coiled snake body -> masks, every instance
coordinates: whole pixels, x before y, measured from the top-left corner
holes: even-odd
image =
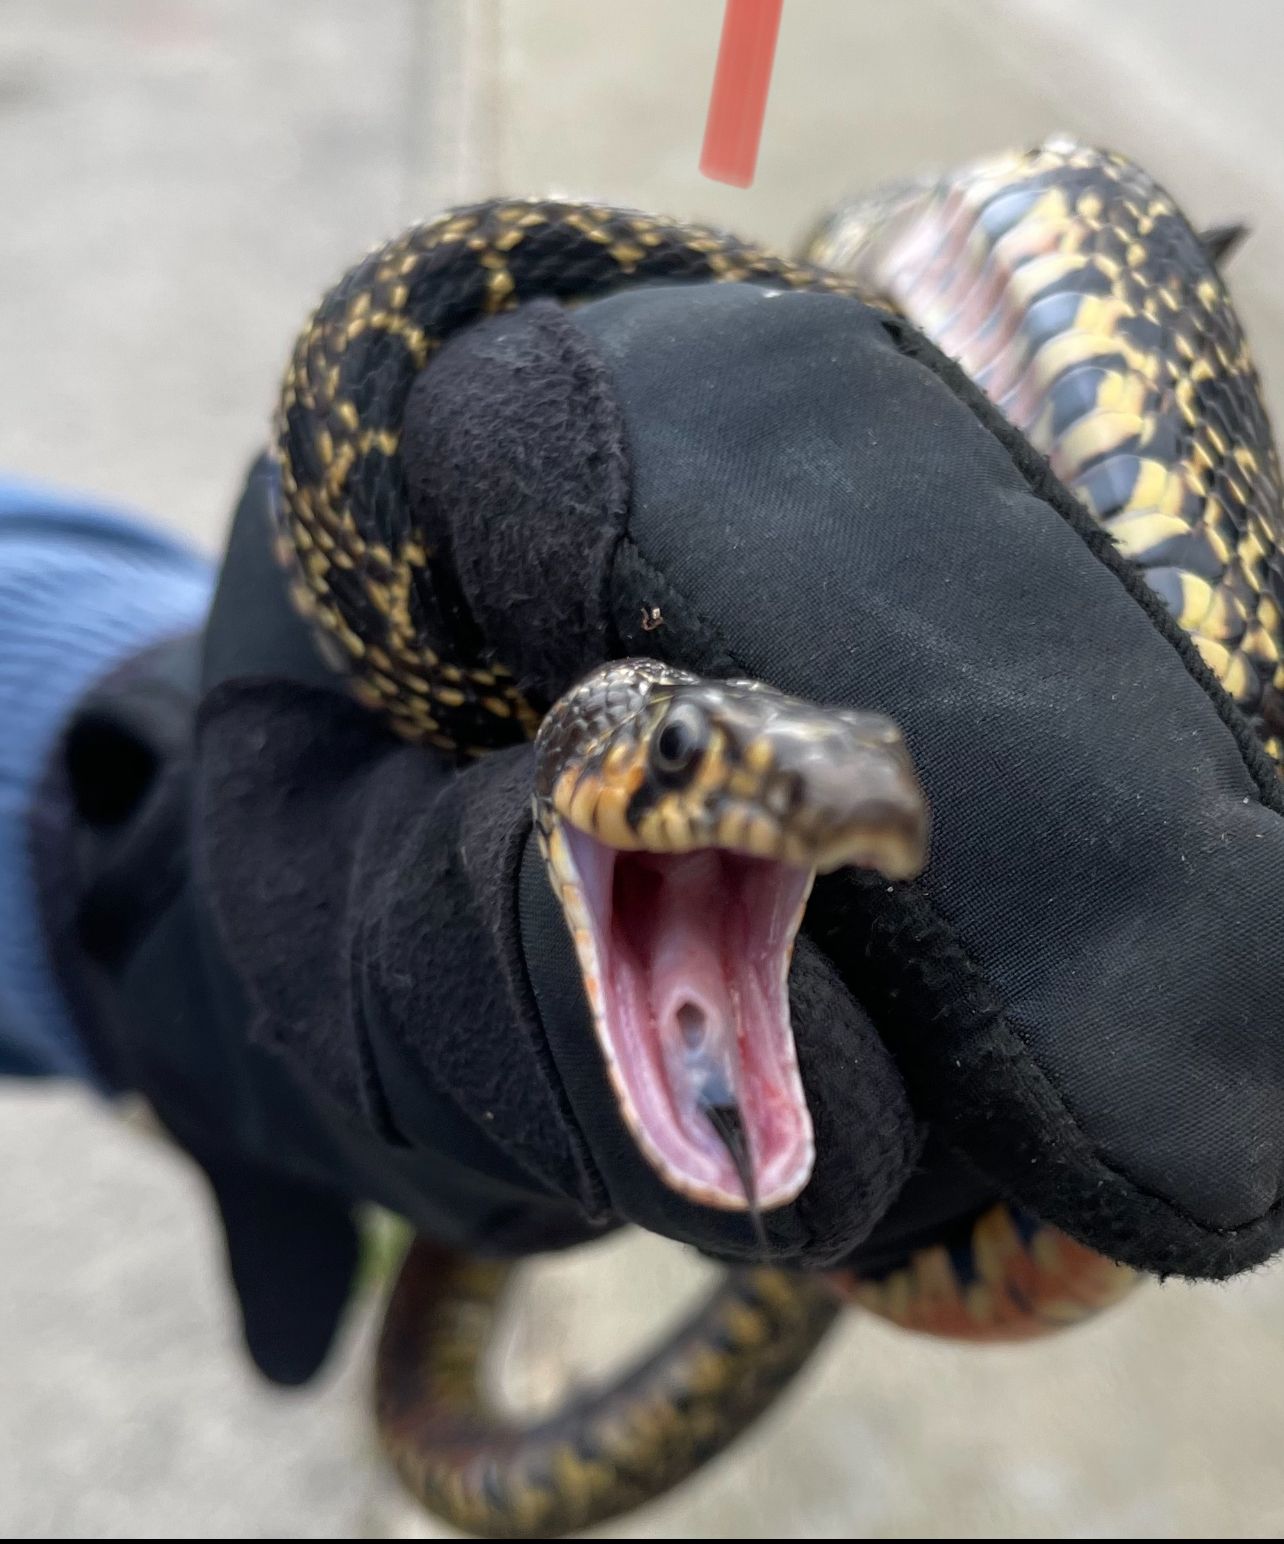
[[[792,263],[710,231],[605,208],[550,202],[493,202],[450,213],[373,252],[328,294],[297,343],[277,418],[283,496],[278,548],[294,577],[291,591],[362,699],[404,736],[443,754],[472,754],[538,734],[534,814],[550,876],[573,934],[608,1073],[639,1149],[673,1189],[715,1206],[782,1205],[810,1174],[811,1134],[800,1083],[784,1117],[762,1089],[797,1084],[791,1040],[775,1028],[791,944],[813,871],[849,862],[908,878],[924,861],[925,807],[894,727],[874,716],[814,709],[752,682],[708,683],[642,660],[606,665],[541,716],[483,640],[460,628],[451,583],[408,514],[399,431],[412,382],[444,339],[473,320],[540,296],[575,301],[654,279],[716,279],[851,293],[900,310],[954,357],[1020,427],[1142,568],[1279,758],[1283,731],[1279,468],[1244,337],[1214,265],[1172,202],[1131,162],[1058,142],[839,211],[814,238],[811,263]],[[403,1477],[425,1504],[461,1528],[497,1536],[544,1537],[582,1528],[663,1492],[720,1450],[766,1407],[819,1343],[846,1298],[911,1328],[975,1339],[1014,1339],[1073,1322],[1119,1298],[1135,1277],[1058,1232],[1000,1205],[976,1220],[967,1249],[923,1249],[877,1280],[822,1279],[764,1268],[730,1271],[707,1304],[635,1371],[534,1426],[507,1422],[486,1406],[478,1373],[507,1267],[454,1257],[423,1240],[412,1247],[390,1302],[379,1358],[380,1433]],[[703,886],[740,886],[747,937],[773,966],[746,980],[763,1015],[758,1065],[732,1054],[717,988],[695,970],[673,993],[660,966],[646,979],[618,953],[600,911],[601,875],[629,863],[639,894],[701,896]],[[680,898],[672,927],[638,913],[653,958],[664,961],[682,932]],[[680,1091],[669,1119],[647,1106],[654,1077]],[[637,1026],[650,1013],[675,1025],[660,1051]]]

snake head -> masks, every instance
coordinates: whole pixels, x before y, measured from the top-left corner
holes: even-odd
[[[626,660],[596,669],[552,708],[537,735],[534,811],[548,870],[573,937],[599,1041],[624,1121],[647,1159],[670,1187],[692,1200],[729,1209],[787,1205],[811,1174],[815,1145],[789,1018],[787,979],[793,945],[815,873],[854,865],[900,881],[917,875],[926,858],[927,806],[899,729],[883,715],[816,706],[754,681],[704,679],[649,660]],[[710,1110],[736,1107],[748,1150],[750,1186],[713,1127]]]

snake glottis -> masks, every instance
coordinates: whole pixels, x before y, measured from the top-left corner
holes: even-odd
[[[363,702],[428,754],[473,754],[537,735],[536,828],[577,952],[610,1087],[640,1152],[674,1191],[719,1208],[783,1205],[810,1174],[812,1133],[783,996],[790,951],[813,871],[851,862],[903,879],[923,862],[927,810],[898,734],[870,702],[835,708],[793,701],[758,683],[704,681],[647,660],[607,662],[538,719],[505,661],[452,625],[452,591],[407,506],[399,434],[411,383],[453,330],[534,297],[578,301],[643,281],[708,279],[847,293],[901,312],[966,369],[1135,560],[1279,758],[1284,720],[1279,465],[1243,333],[1209,253],[1168,196],[1127,159],[1058,141],[841,208],[815,234],[805,263],[792,263],[712,231],[607,208],[558,202],[493,202],[449,213],[372,252],[327,295],[297,342],[277,423],[283,498],[278,545],[297,600]],[[486,1402],[479,1373],[506,1268],[413,1245],[389,1306],[379,1358],[379,1429],[400,1472],[424,1503],[458,1526],[494,1536],[545,1537],[589,1526],[657,1495],[708,1460],[764,1409],[817,1347],[845,1296],[907,1327],[972,1339],[1017,1339],[1084,1318],[1127,1292],[1134,1274],[1003,1205],[975,1220],[967,1247],[921,1249],[876,1280],[824,1280],[766,1268],[729,1272],[708,1303],[626,1376],[535,1423],[509,1422]]]

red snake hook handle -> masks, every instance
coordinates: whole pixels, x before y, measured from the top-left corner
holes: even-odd
[[[754,176],[782,10],[783,0],[727,0],[700,164],[703,175],[744,189],[751,185]]]

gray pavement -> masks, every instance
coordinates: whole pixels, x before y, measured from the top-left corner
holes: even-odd
[[[243,465],[260,442],[283,357],[314,295],[351,257],[416,214],[476,193],[560,189],[700,215],[777,242],[792,242],[824,202],[854,186],[1068,128],[1138,154],[1202,220],[1250,213],[1258,234],[1234,266],[1234,286],[1276,403],[1284,383],[1284,310],[1274,281],[1284,252],[1284,108],[1276,87],[1284,9],[1270,3],[1076,0],[792,0],[786,11],[757,186],[743,193],[700,180],[695,165],[721,9],[713,0],[603,7],[594,0],[278,0],[270,6],[245,0],[0,0],[0,466],[81,485],[147,508],[214,549]],[[360,1314],[321,1387],[288,1396],[262,1389],[240,1361],[201,1185],[182,1158],[115,1125],[74,1092],[17,1090],[0,1097],[0,1534],[21,1537],[431,1537],[377,1464],[365,1418],[370,1326]],[[723,1463],[668,1501],[610,1533],[623,1537],[1270,1537],[1284,1528],[1284,1276],[1268,1269],[1227,1287],[1155,1286],[1107,1320],[1037,1348],[983,1352],[918,1341],[853,1318],[787,1405]],[[514,1318],[511,1393],[537,1400],[606,1361],[691,1289],[699,1270],[668,1245],[629,1239],[538,1270]]]

